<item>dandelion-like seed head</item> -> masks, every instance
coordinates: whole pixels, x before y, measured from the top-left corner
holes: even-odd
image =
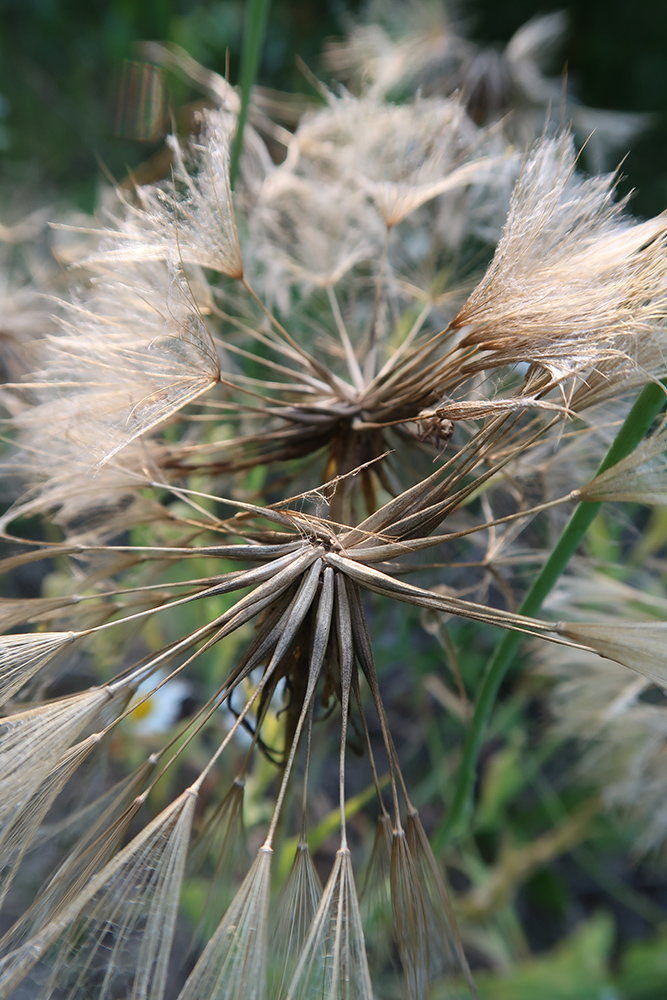
[[[228,173],[238,102],[227,86],[170,48],[157,53],[217,95],[221,109],[203,112],[189,145],[172,138],[173,176],[126,194],[80,265],[30,368],[4,390],[17,445],[12,469],[24,485],[0,523],[7,546],[3,569],[57,564],[43,597],[0,602],[0,765],[0,898],[10,893],[47,836],[60,848],[32,903],[1,940],[0,997],[31,976],[43,995],[198,999],[379,997],[396,969],[408,1000],[423,1000],[436,980],[475,997],[465,935],[411,793],[374,649],[378,606],[403,606],[547,639],[557,647],[615,660],[631,684],[665,681],[663,622],[553,620],[519,612],[525,559],[542,560],[538,544],[557,515],[579,501],[664,499],[663,427],[626,460],[593,478],[575,460],[590,444],[596,406],[665,373],[665,219],[634,223],[609,176],[583,177],[570,134],[545,135],[527,150],[498,245],[486,245],[487,270],[464,288],[449,280],[474,231],[447,214],[483,204],[486,220],[501,212],[508,164],[516,162],[498,130],[475,124],[461,99],[447,95],[389,103],[380,64],[368,94],[333,96],[299,123],[278,165],[252,129],[234,195]],[[378,833],[362,893],[358,889],[358,843],[346,810],[360,809],[351,745],[364,755],[369,795],[377,801]],[[566,445],[573,455],[561,493],[542,496],[526,472]],[[164,725],[137,730],[137,714],[172,691],[184,696]],[[330,871],[312,848],[313,820],[326,802]],[[539,38],[514,44],[514,67],[539,48]],[[44,516],[44,538],[23,538],[20,525]],[[467,698],[463,679],[450,700],[466,718]]]

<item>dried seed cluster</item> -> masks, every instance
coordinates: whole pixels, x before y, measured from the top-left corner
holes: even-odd
[[[614,177],[580,175],[570,135],[543,136],[519,158],[498,128],[477,125],[457,96],[424,96],[400,105],[387,102],[379,72],[363,96],[327,94],[327,105],[304,116],[277,166],[269,156],[259,115],[247,134],[238,189],[231,194],[228,157],[238,103],[222,80],[214,88],[222,107],[203,112],[188,145],[172,137],[173,177],[120,196],[106,227],[86,233],[71,296],[57,303],[57,326],[22,353],[4,397],[18,441],[13,466],[25,490],[0,521],[8,547],[3,570],[51,560],[61,567],[56,592],[34,600],[2,599],[0,651],[0,897],[47,833],[63,850],[32,903],[2,938],[0,997],[34,975],[44,996],[170,997],[177,952],[185,951],[179,999],[376,997],[395,965],[408,998],[423,998],[441,976],[472,997],[476,991],[445,883],[403,776],[373,655],[373,596],[520,632],[612,659],[657,683],[667,683],[663,622],[556,622],[519,615],[521,551],[535,518],[553,531],[559,512],[581,499],[665,502],[664,429],[617,466],[593,478],[588,457],[599,450],[598,414],[629,390],[666,376],[667,218],[637,224],[614,197]],[[308,850],[312,758],[316,760],[324,703],[339,722],[340,842],[324,889]],[[122,774],[85,796],[80,787],[144,705],[166,693],[177,675],[195,692],[178,725]],[[360,903],[346,814],[348,734],[353,724],[363,744],[379,812],[377,837]],[[258,751],[277,765],[272,809],[250,866],[243,850],[244,790]],[[213,872],[191,949],[177,947],[179,902],[196,867]],[[279,920],[269,919],[274,852],[295,833],[294,862],[280,890]],[[490,263],[473,289],[454,283],[467,253],[485,243]],[[85,661],[101,674],[96,685],[58,692],[65,672]],[[40,513],[50,526],[47,542],[22,540],[14,525]],[[572,456],[554,493],[548,471],[559,449]],[[141,820],[166,786],[174,795],[153,819]],[[505,211],[503,234],[489,245],[490,222]]]

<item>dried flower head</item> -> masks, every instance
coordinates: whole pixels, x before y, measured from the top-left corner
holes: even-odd
[[[475,987],[450,896],[404,774],[373,648],[377,604],[391,602],[535,636],[664,678],[663,624],[556,622],[517,612],[525,555],[543,559],[529,525],[612,487],[569,462],[560,494],[536,497],[525,470],[567,440],[575,452],[596,440],[580,411],[665,374],[665,219],[634,224],[614,198],[612,177],[580,177],[570,136],[544,137],[527,153],[503,233],[485,274],[471,293],[445,294],[457,254],[429,223],[431,202],[447,214],[446,192],[474,190],[498,209],[483,132],[452,97],[393,105],[376,96],[334,98],[300,123],[279,166],[267,154],[242,163],[237,202],[229,181],[229,141],[235,106],[224,87],[203,76],[225,107],[205,114],[186,154],[173,139],[174,177],[127,196],[85,261],[86,273],[42,347],[33,372],[6,390],[26,492],[2,518],[6,571],[55,558],[60,568],[57,592],[0,605],[9,634],[1,640],[0,851],[7,893],[48,833],[58,849],[35,900],[2,938],[0,998],[30,975],[44,996],[234,998],[374,997],[396,966],[407,999],[424,1000],[436,980],[474,997]],[[345,812],[355,775],[348,748],[359,742],[380,818],[365,900],[356,892],[357,842]],[[321,881],[309,850],[315,766],[324,755],[336,760],[316,781],[339,836],[330,850],[331,870]],[[177,678],[188,683],[181,717],[165,732],[140,732],[135,713]],[[48,511],[48,541],[21,537],[19,519]],[[381,930],[367,951],[363,916],[373,897]],[[433,288],[410,281],[405,261],[436,274]],[[252,798],[253,784],[273,793],[270,807]],[[642,470],[650,445],[640,455],[617,474]],[[195,929],[182,932],[177,915],[182,902]],[[248,867],[244,827],[251,827],[255,859]],[[107,753],[122,774],[101,778]],[[285,875],[277,911],[271,900],[279,874]],[[460,226],[460,251],[470,230]]]

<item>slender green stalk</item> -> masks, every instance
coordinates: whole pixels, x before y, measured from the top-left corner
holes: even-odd
[[[270,0],[247,0],[245,10],[244,32],[239,81],[241,93],[241,106],[238,118],[230,166],[230,185],[234,187],[237,174],[242,146],[244,130],[248,114],[251,90],[255,81],[267,20]]]
[[[501,684],[509,668],[521,640],[521,634],[508,632],[498,646],[483,678],[477,699],[472,722],[466,736],[454,798],[447,818],[438,838],[443,844],[447,838],[459,836],[465,831],[470,817],[477,761],[488,722]],[[580,544],[601,506],[601,502],[582,502],[575,509],[558,542],[529,591],[520,608],[522,615],[535,616]],[[665,393],[661,385],[650,383],[642,391],[629,413],[599,468],[599,474],[632,452],[641,441],[657,415],[665,404]]]

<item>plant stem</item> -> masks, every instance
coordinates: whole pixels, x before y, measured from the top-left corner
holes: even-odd
[[[239,113],[230,164],[230,186],[234,187],[238,170],[245,126],[248,114],[251,90],[255,81],[270,3],[270,0],[246,0],[243,42],[239,81],[241,93],[241,105]]]
[[[472,792],[475,780],[477,762],[485,732],[500,686],[509,668],[521,640],[521,634],[508,632],[498,646],[482,680],[471,725],[467,733],[454,798],[446,821],[438,839],[443,843],[450,838],[460,836],[467,827],[472,808]],[[601,506],[601,502],[581,502],[575,509],[558,542],[529,591],[520,608],[520,614],[535,616],[580,544]],[[661,384],[649,383],[641,392],[598,469],[598,475],[632,452],[643,438],[657,415],[665,404],[665,392]]]

